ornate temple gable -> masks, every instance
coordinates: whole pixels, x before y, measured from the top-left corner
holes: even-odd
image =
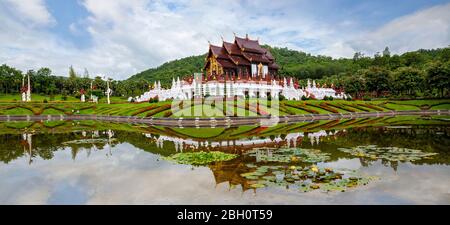
[[[259,54],[248,52],[243,52],[243,56],[248,60],[253,63],[258,63],[269,64],[270,62],[263,54]]]
[[[259,44],[257,40],[252,40],[248,38],[248,34],[246,38],[235,37],[235,42],[238,46],[243,52],[250,52],[262,54],[265,53],[266,50],[262,48]]]
[[[243,65],[248,66],[252,65],[250,63],[245,57],[236,55],[231,55],[229,56],[236,65]]]
[[[242,55],[240,48],[234,43],[229,43],[224,41],[223,44],[223,46],[230,55]]]
[[[210,55],[214,56],[217,59],[222,59],[229,60],[228,54],[224,48],[218,46],[210,45]]]

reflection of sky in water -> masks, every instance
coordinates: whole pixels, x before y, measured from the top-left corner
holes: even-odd
[[[318,192],[302,193],[297,190],[287,190],[283,188],[266,188],[242,192],[241,188],[230,189],[227,183],[216,184],[211,170],[206,167],[194,167],[174,164],[163,160],[157,155],[140,150],[129,144],[119,144],[112,148],[112,156],[107,156],[108,149],[100,151],[93,151],[89,157],[81,151],[74,162],[71,157],[70,149],[54,152],[55,156],[50,160],[37,159],[29,166],[27,157],[23,157],[6,164],[0,164],[0,204],[7,204],[160,204],[376,204],[417,204],[422,203],[429,204],[450,204],[450,167],[442,165],[415,165],[407,163],[399,164],[397,172],[383,165],[378,161],[367,167],[362,167],[358,159],[343,159],[322,165],[337,168],[359,169],[364,173],[380,176],[382,179],[365,186],[342,193],[326,193]]]

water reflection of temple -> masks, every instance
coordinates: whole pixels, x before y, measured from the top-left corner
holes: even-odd
[[[297,133],[281,134],[277,136],[259,138],[259,137],[237,139],[233,140],[224,140],[212,141],[201,139],[203,140],[196,140],[189,138],[184,138],[161,135],[156,135],[149,133],[143,134],[148,138],[154,140],[158,148],[164,148],[164,142],[172,142],[177,152],[181,152],[186,149],[190,149],[201,150],[205,149],[228,150],[245,150],[252,149],[256,147],[277,147],[281,146],[290,148],[291,147],[296,147],[300,145],[304,139],[309,139],[312,146],[313,145],[318,145],[322,137],[336,136],[337,131],[328,131],[322,130],[317,132],[307,133],[299,132]]]

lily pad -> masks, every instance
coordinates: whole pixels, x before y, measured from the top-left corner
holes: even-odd
[[[436,153],[427,153],[420,150],[414,149],[403,148],[395,147],[379,147],[375,145],[369,145],[365,146],[358,146],[351,148],[338,148],[340,151],[351,154],[351,155],[362,158],[369,158],[374,160],[379,159],[395,162],[410,162],[419,160],[424,159],[429,159],[433,156],[438,154]]]
[[[103,143],[114,142],[117,140],[114,138],[110,138],[112,139],[86,139],[74,140],[61,143],[64,145],[77,144],[98,144]]]
[[[227,161],[235,158],[239,155],[235,154],[230,154],[217,151],[206,152],[200,151],[202,152],[197,152],[179,153],[166,157],[164,157],[165,159],[170,161],[174,161],[181,164],[198,165],[206,165],[213,162],[223,161]]]
[[[330,154],[321,152],[320,150],[314,149],[292,148],[282,148],[278,149],[272,148],[256,148],[246,153],[247,155],[256,157],[257,161],[273,162],[292,163],[302,162],[307,163],[315,163],[322,162],[326,161],[330,159]]]

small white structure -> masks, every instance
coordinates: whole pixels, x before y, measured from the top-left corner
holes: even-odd
[[[85,95],[83,94],[81,94],[81,102],[85,102]]]
[[[30,102],[31,100],[31,88],[30,75],[28,74],[26,75],[24,75],[22,81],[22,88],[25,88],[25,87],[28,89],[24,90],[22,89],[22,101],[25,102]],[[27,76],[27,86],[25,86],[25,80],[24,82],[25,76]]]

